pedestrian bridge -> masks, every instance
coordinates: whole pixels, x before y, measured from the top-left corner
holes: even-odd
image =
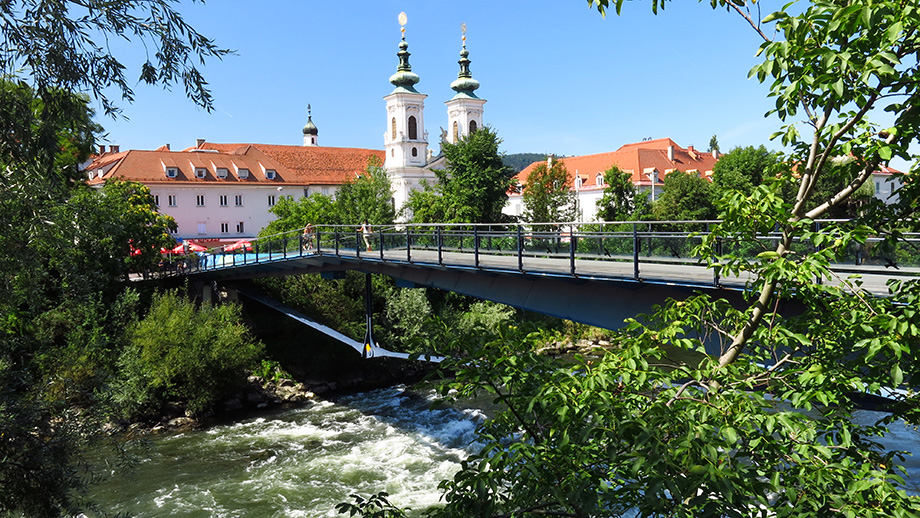
[[[720,268],[704,265],[693,251],[715,221],[689,221],[685,222],[565,223],[535,225],[445,224],[385,226],[364,237],[358,227],[318,226],[307,234],[297,231],[242,242],[194,255],[183,273],[193,279],[219,282],[260,277],[318,273],[330,276],[348,270],[391,276],[403,287],[435,287],[608,329],[618,328],[625,319],[647,311],[669,298],[683,298],[700,291],[741,304],[750,278],[720,275]],[[837,283],[856,273],[861,276],[864,288],[879,296],[887,294],[887,282],[894,278],[916,278],[920,273],[917,254],[904,252],[872,239],[864,246],[854,247],[847,258],[832,266],[832,277],[814,282]],[[775,249],[778,232],[751,239],[722,239],[716,245],[725,253],[748,249],[752,258],[761,251]],[[812,252],[811,244],[795,243],[797,253]],[[907,245],[920,245],[920,236],[909,236]],[[818,221],[815,225],[828,225],[834,221]]]

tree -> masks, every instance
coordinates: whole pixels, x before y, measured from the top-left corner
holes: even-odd
[[[757,147],[738,147],[721,156],[713,168],[713,185],[718,193],[735,190],[745,193],[753,192],[753,188],[761,184],[765,176],[771,174],[775,175],[781,164],[779,155],[769,151],[762,145]]]
[[[109,94],[130,102],[133,97],[127,70],[107,45],[110,39],[136,39],[148,50],[138,72],[142,82],[167,86],[182,84],[189,98],[209,110],[212,99],[198,67],[208,59],[228,54],[191,28],[173,8],[173,0],[98,0],[50,2],[35,0],[15,0],[1,4],[0,61],[5,74],[0,83],[0,243],[0,288],[5,296],[0,301],[0,483],[0,516],[72,516],[88,508],[82,494],[89,478],[81,468],[81,454],[101,412],[90,404],[105,396],[105,381],[111,373],[108,354],[118,346],[124,323],[115,307],[127,307],[130,296],[119,283],[131,261],[148,261],[167,222],[151,218],[149,194],[135,187],[117,185],[102,192],[86,190],[81,181],[77,166],[86,159],[101,128],[94,123],[89,97],[76,92],[90,92],[108,115],[119,111]],[[75,399],[62,386],[70,385],[72,375],[83,396]],[[131,244],[139,245],[140,258],[127,259]],[[50,371],[68,359],[76,360],[59,373]]]
[[[601,221],[624,221],[630,219],[635,209],[634,201],[636,196],[636,190],[629,173],[624,172],[618,166],[613,165],[604,172],[604,179],[605,187],[602,197],[597,203],[597,219]]]
[[[663,221],[694,220],[713,219],[716,215],[712,197],[712,184],[707,180],[694,173],[686,173],[676,170],[667,174],[664,180],[664,186],[661,194],[653,204],[652,213],[656,220]]]
[[[709,147],[708,151],[710,152],[714,151],[719,152],[720,150],[718,142],[717,137],[716,135],[713,135],[710,140]]]
[[[880,165],[895,157],[914,159],[909,148],[920,137],[920,64],[915,58],[920,45],[920,9],[912,3],[893,0],[814,0],[806,5],[790,4],[760,21],[743,1],[712,0],[712,5],[737,13],[764,40],[759,50],[763,60],[750,74],[768,85],[776,104],[773,112],[785,125],[777,135],[789,152],[781,158],[788,166],[746,192],[734,191],[722,198],[723,223],[712,228],[697,251],[712,268],[718,262],[724,274],[751,274],[747,303],[737,308],[722,300],[701,295],[666,303],[651,314],[634,318],[601,358],[565,366],[531,353],[533,337],[513,330],[454,364],[458,375],[451,386],[462,396],[483,391],[493,393],[506,409],[480,428],[483,450],[466,461],[453,479],[444,483],[446,505],[437,516],[746,516],[846,517],[920,516],[920,498],[903,492],[899,453],[885,450],[875,440],[894,419],[920,417],[914,388],[920,375],[920,281],[891,282],[889,297],[877,298],[863,291],[857,279],[837,279],[829,268],[853,244],[862,244],[871,233],[896,243],[906,230],[918,230],[918,219],[899,219],[918,211],[916,171],[907,172],[901,203],[862,214],[854,222],[814,224],[814,220],[845,204]],[[903,390],[880,423],[862,424],[852,418],[858,403],[850,395],[891,395],[885,388]],[[763,251],[755,257],[718,251],[718,242],[745,242]],[[612,5],[619,14],[624,0],[588,0],[603,13]],[[880,128],[869,116],[891,112],[894,125]],[[768,248],[752,238],[780,229]],[[835,188],[823,193],[817,188],[823,176],[833,177]],[[782,312],[782,304],[795,300],[796,313]],[[655,12],[668,4],[663,0],[650,0]],[[838,157],[852,157],[850,165],[834,164]]]
[[[126,74],[127,67],[113,54],[108,42],[110,38],[136,40],[148,50],[139,66],[139,80],[148,84],[182,85],[191,100],[209,110],[212,105],[212,97],[198,66],[210,58],[220,58],[230,53],[194,30],[173,7],[176,1],[104,0],[66,1],[51,3],[38,0],[17,0],[0,5],[0,14],[4,21],[0,33],[6,43],[0,51],[0,60],[5,71],[22,70],[40,98],[47,102],[54,91],[76,92],[88,91],[101,102],[106,114],[116,113],[118,108],[108,97],[112,91],[128,102],[135,98]],[[45,109],[55,109],[49,103]]]
[[[364,174],[352,181],[347,182],[340,186],[335,198],[336,215],[339,224],[359,224],[366,219],[371,225],[385,225],[392,224],[395,218],[395,209],[393,205],[393,193],[390,181],[380,159],[371,156],[368,161]]]
[[[545,163],[539,165],[531,172],[526,181],[522,195],[524,207],[523,220],[530,223],[544,223],[567,222],[575,221],[577,216],[577,194],[570,189],[571,178],[562,160],[553,160],[549,168]]]
[[[430,188],[410,193],[407,209],[411,211],[413,220],[422,223],[442,222],[447,223],[484,223],[499,222],[504,219],[501,212],[507,202],[507,191],[511,187],[514,174],[512,169],[504,165],[498,148],[502,141],[488,125],[460,138],[457,143],[442,142],[442,151],[447,163],[447,170],[435,171],[437,182]]]

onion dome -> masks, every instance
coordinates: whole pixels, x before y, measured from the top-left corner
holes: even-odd
[[[469,53],[465,43],[466,37],[464,34],[463,39],[463,46],[460,54],[461,58],[458,62],[460,65],[460,71],[458,75],[458,79],[451,83],[450,87],[457,93],[453,98],[464,97],[477,98],[474,92],[480,85],[478,81],[473,79],[469,67],[470,61],[468,58]]]
[[[411,71],[411,67],[409,63],[409,58],[410,54],[407,50],[408,44],[405,39],[405,30],[403,27],[402,31],[403,33],[402,40],[399,45],[400,50],[397,54],[400,60],[397,72],[390,77],[389,81],[395,86],[397,91],[402,90],[414,93],[418,93],[413,86],[420,81],[419,76]]]
[[[312,122],[312,118],[310,105],[308,105],[308,120],[303,129],[303,135],[309,135],[318,136],[318,130],[314,123]]]

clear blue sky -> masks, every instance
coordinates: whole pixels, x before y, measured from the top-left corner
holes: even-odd
[[[780,124],[763,116],[773,103],[766,97],[767,86],[746,78],[761,40],[737,14],[711,9],[708,2],[678,0],[654,17],[647,1],[626,1],[621,17],[612,12],[604,19],[583,0],[535,0],[527,2],[418,0],[358,2],[212,0],[205,5],[185,3],[179,8],[199,31],[239,54],[208,63],[203,70],[215,98],[215,110],[208,114],[185,98],[181,86],[170,91],[137,84],[135,103],[122,106],[128,121],[97,118],[108,132],[108,142],[126,149],[153,149],[168,142],[175,151],[194,145],[196,137],[211,141],[300,145],[309,102],[322,146],[382,148],[386,121],[383,97],[393,90],[387,79],[396,71],[399,36],[398,13],[407,12],[406,32],[412,68],[422,79],[416,88],[426,95],[425,125],[435,151],[441,126],[448,126],[444,102],[453,95],[448,85],[457,77],[462,24],[466,23],[472,75],[482,84],[477,94],[486,100],[484,119],[503,138],[502,151],[577,155],[605,152],[644,138],[671,138],[681,145],[707,149],[711,135],[717,135],[723,153],[734,147],[763,144],[773,150],[780,145],[767,139]],[[134,44],[123,57],[135,78],[141,48]],[[781,4],[775,0],[759,2],[765,16]]]

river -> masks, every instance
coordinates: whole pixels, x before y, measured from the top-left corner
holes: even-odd
[[[479,411],[450,408],[429,410],[435,394],[408,391],[398,386],[315,402],[299,408],[198,431],[155,437],[139,455],[143,459],[128,475],[115,477],[94,487],[92,495],[106,511],[127,513],[139,517],[306,517],[337,516],[335,504],[350,500],[351,493],[366,496],[382,491],[389,492],[391,502],[419,511],[439,502],[438,481],[452,476],[473,446],[475,428],[484,415]]]
[[[150,446],[138,454],[143,460],[127,475],[120,475],[94,487],[92,495],[107,511],[126,513],[139,517],[304,517],[341,516],[334,509],[337,503],[350,500],[351,493],[366,496],[385,490],[396,505],[416,510],[411,516],[421,516],[421,510],[438,503],[440,493],[437,488],[439,481],[451,477],[459,468],[459,462],[475,448],[475,428],[484,416],[480,410],[451,408],[428,410],[435,397],[432,392],[416,392],[397,386],[389,388],[317,401],[298,409],[283,411],[199,431],[153,437]],[[920,433],[916,428],[896,423],[884,443],[888,448],[920,452]],[[907,490],[920,494],[920,460],[911,456],[904,462],[910,474]],[[856,414],[856,419],[868,425],[882,414],[864,411]]]

